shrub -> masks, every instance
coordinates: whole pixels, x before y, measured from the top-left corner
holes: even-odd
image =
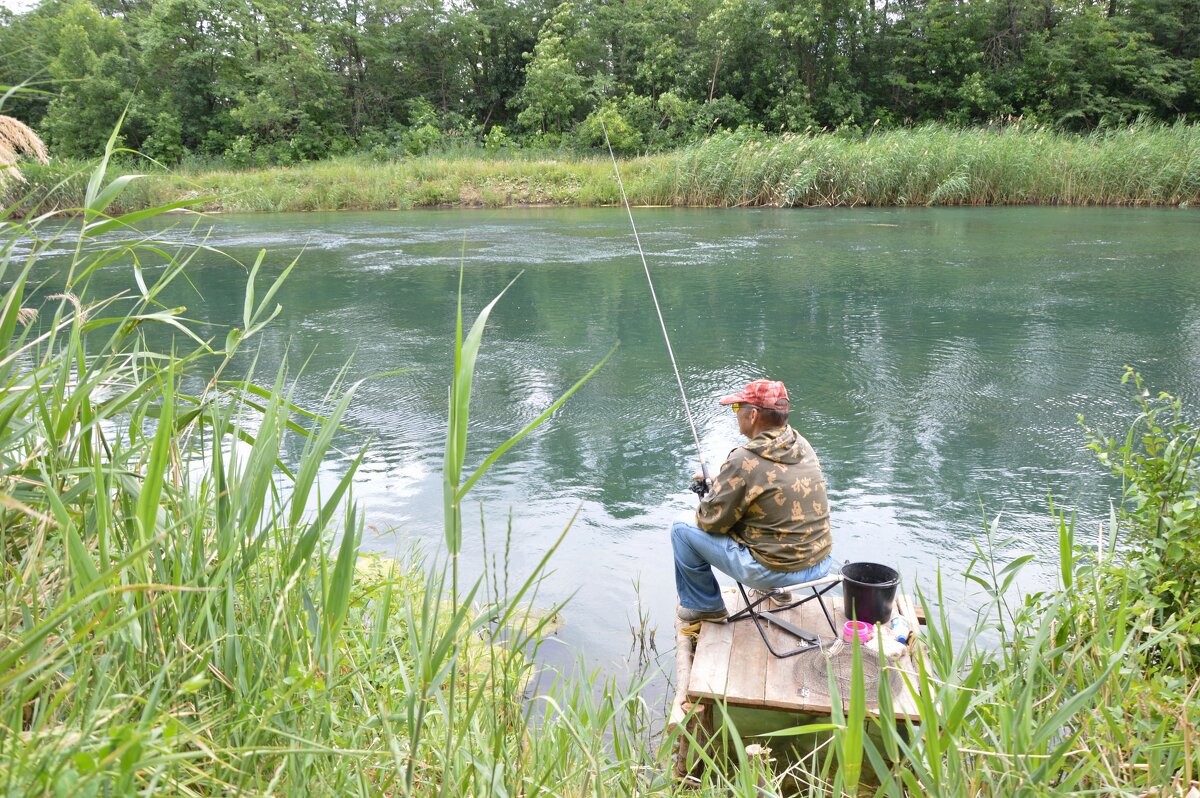
[[[1197,468],[1196,455],[1200,426],[1185,417],[1180,399],[1167,393],[1152,394],[1145,386],[1141,375],[1128,367],[1122,381],[1135,387],[1135,400],[1140,412],[1121,442],[1087,429],[1088,445],[1123,483],[1122,503],[1115,519],[1128,535],[1125,565],[1139,580],[1143,589],[1142,604],[1152,611],[1154,625],[1160,628],[1192,611],[1200,586],[1200,472]],[[1199,629],[1195,623],[1187,635],[1194,650]]]
[[[495,125],[488,132],[484,139],[484,143],[487,150],[493,156],[497,154],[499,150],[507,144],[509,140],[503,126]]]
[[[405,133],[403,141],[403,148],[409,155],[422,155],[437,147],[441,143],[442,135],[438,129],[431,124],[425,123]]]
[[[180,120],[177,114],[165,112],[160,112],[150,123],[150,133],[143,143],[142,152],[148,156],[166,165],[175,165],[187,154],[182,142],[182,128]]]
[[[318,159],[330,155],[332,140],[328,130],[323,129],[305,114],[300,120],[296,130],[288,140],[286,147],[281,147],[279,151],[281,156],[275,163],[292,162]],[[286,156],[282,155],[286,150]]]
[[[628,153],[635,152],[641,143],[641,137],[614,105],[609,104],[601,107],[591,113],[579,126],[576,131],[576,139],[583,146],[605,149],[604,129],[607,128],[608,140],[615,152]]]
[[[229,166],[234,169],[246,169],[253,165],[254,146],[249,136],[239,135],[233,139],[224,151],[224,157]]]
[[[722,96],[709,101],[698,109],[693,120],[694,134],[698,137],[703,137],[708,135],[716,129],[735,130],[748,123],[751,118],[750,112],[742,103],[730,96]]]
[[[388,162],[393,159],[393,151],[387,146],[383,144],[375,144],[370,148],[369,153],[371,160],[382,163]]]
[[[666,135],[661,126],[664,118],[653,98],[645,95],[629,94],[619,100],[618,107],[620,115],[638,135],[643,145],[655,149],[662,147],[666,142]]]

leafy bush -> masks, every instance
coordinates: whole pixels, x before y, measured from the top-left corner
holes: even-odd
[[[229,166],[234,169],[245,169],[253,166],[254,146],[249,136],[239,135],[233,139],[224,152],[224,157]]]
[[[501,148],[505,146],[509,140],[503,126],[498,125],[494,125],[488,132],[484,139],[484,143],[487,150],[493,156],[497,154]]]
[[[180,120],[177,114],[166,112],[160,112],[150,123],[150,134],[143,143],[142,152],[148,156],[166,165],[178,164],[187,152],[182,143],[182,128]]]
[[[1200,427],[1185,417],[1180,399],[1164,392],[1153,396],[1138,373],[1127,367],[1123,382],[1134,386],[1139,414],[1121,442],[1088,429],[1088,445],[1123,483],[1123,501],[1116,518],[1128,535],[1126,565],[1139,579],[1144,590],[1143,603],[1153,610],[1154,625],[1161,627],[1192,610],[1200,587],[1200,472],[1197,468],[1196,455]],[[1193,647],[1200,627],[1190,629]]]
[[[276,163],[290,162],[314,160],[329,156],[332,143],[332,131],[327,128],[322,128],[305,114],[300,120],[295,131],[288,140],[286,147],[280,148],[281,158]]]
[[[653,98],[645,95],[629,94],[619,100],[617,105],[620,115],[638,135],[643,146],[653,149],[661,148],[666,142],[666,133],[662,127],[664,117]]]
[[[582,146],[606,149],[604,131],[607,127],[608,140],[615,152],[626,153],[635,152],[640,145],[642,140],[640,135],[614,105],[607,104],[592,112],[579,126],[576,131],[576,138]]]
[[[408,131],[403,138],[403,148],[409,155],[422,155],[437,147],[442,142],[442,135],[441,130],[427,122],[417,127]]]
[[[712,99],[698,109],[693,119],[694,135],[698,138],[702,138],[719,129],[730,130],[736,130],[751,121],[752,117],[751,113],[741,102],[730,96],[723,96]]]
[[[393,150],[384,144],[375,144],[369,150],[368,154],[371,160],[381,163],[387,162],[393,159]]]
[[[440,120],[437,110],[427,98],[417,97],[407,103],[408,111],[408,123],[410,127],[418,127],[423,125],[438,126]]]

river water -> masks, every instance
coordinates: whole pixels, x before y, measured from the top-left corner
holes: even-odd
[[[1119,384],[1124,364],[1135,365],[1155,387],[1181,394],[1195,409],[1200,394],[1200,215],[1180,210],[1005,208],[799,211],[634,209],[704,450],[716,464],[739,440],[733,415],[714,400],[759,376],[784,380],[793,396],[792,422],[821,455],[829,486],[837,558],[884,562],[901,570],[907,588],[932,589],[939,568],[956,606],[975,600],[962,578],[987,517],[1037,558],[1020,584],[1024,590],[1052,586],[1057,537],[1046,500],[1077,511],[1080,536],[1092,537],[1116,491],[1086,450],[1077,415],[1116,435],[1133,415],[1129,392]],[[611,672],[624,668],[639,629],[655,630],[658,651],[669,655],[674,597],[667,524],[695,501],[686,486],[697,465],[694,446],[624,209],[527,210],[214,216],[208,243],[250,263],[259,247],[270,251],[263,272],[270,278],[298,255],[301,263],[279,296],[285,310],[262,340],[258,374],[268,383],[285,356],[297,380],[296,403],[315,408],[341,370],[352,379],[401,368],[407,373],[367,381],[347,424],[374,439],[355,486],[370,525],[365,548],[404,557],[415,541],[435,558],[441,550],[441,462],[460,264],[467,321],[514,279],[492,316],[479,360],[471,411],[472,464],[536,416],[619,342],[613,359],[546,425],[504,456],[468,500],[464,570],[477,576],[484,565],[479,517],[485,518],[489,566],[516,585],[574,518],[536,598],[542,606],[571,597],[551,656]],[[224,257],[205,253],[188,273],[198,292],[181,292],[191,318],[239,326],[244,272]],[[325,478],[336,480],[356,447],[357,437],[327,464]],[[104,275],[111,288],[133,288],[126,268]],[[165,235],[187,241],[197,234],[179,225]]]

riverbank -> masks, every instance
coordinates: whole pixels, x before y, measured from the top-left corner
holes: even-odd
[[[1184,207],[1200,205],[1200,125],[1137,125],[1082,136],[1017,125],[964,130],[938,126],[884,131],[864,136],[835,134],[769,136],[751,131],[720,135],[679,151],[622,160],[620,169],[631,204],[706,207],[815,207],[1000,205],[1110,205]],[[347,157],[270,169],[156,172],[134,183],[120,200],[119,213],[159,206],[182,197],[205,200],[199,207],[210,212],[252,213],[293,211],[378,210],[451,207],[592,206],[620,203],[619,191],[608,156],[534,159],[496,155],[425,156],[381,162],[365,157]],[[32,198],[50,195],[53,206],[64,211],[82,205],[88,167],[60,162],[23,167],[29,183],[8,185],[4,201],[27,213],[33,209]]]

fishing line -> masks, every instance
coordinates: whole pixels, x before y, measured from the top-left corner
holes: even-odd
[[[654,286],[631,209],[603,118],[599,120],[618,182],[623,202],[627,212],[637,247],[666,345],[667,350],[677,383],[687,418],[698,454],[705,490],[710,482],[708,469],[700,442],[695,422],[686,394],[668,332]]]

